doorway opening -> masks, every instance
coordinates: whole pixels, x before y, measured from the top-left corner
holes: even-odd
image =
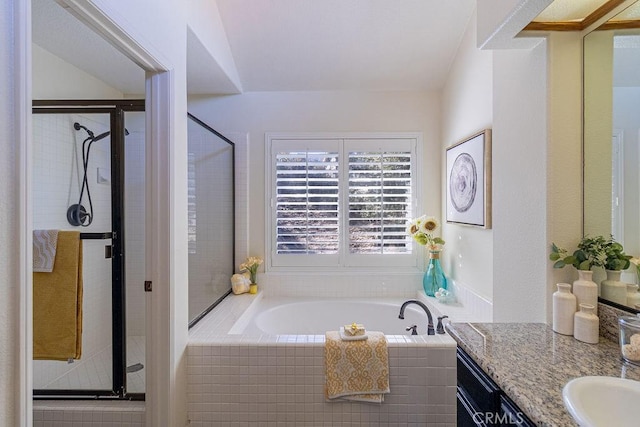
[[[76,233],[81,243],[78,255],[80,267],[76,282],[58,281],[45,273],[34,273],[34,356],[33,367],[33,398],[97,398],[145,400],[145,296],[144,292],[145,256],[145,100],[120,100],[57,100],[33,101],[33,232],[53,230],[58,233]],[[63,361],[56,345],[75,333],[76,354]],[[75,308],[75,316],[68,315]]]

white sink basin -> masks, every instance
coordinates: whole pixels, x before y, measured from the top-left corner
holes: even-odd
[[[564,403],[570,414],[581,427],[609,427],[613,426],[620,427],[636,427],[640,425],[640,381],[611,377],[599,376],[587,376],[571,380],[564,386],[562,394]]]

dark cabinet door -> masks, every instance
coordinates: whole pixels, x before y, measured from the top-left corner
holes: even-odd
[[[522,427],[535,427],[535,425],[517,406],[513,401],[503,394],[501,397],[501,426]]]
[[[458,347],[457,354],[457,423],[458,427],[488,426],[535,427],[535,425],[480,367],[467,353]]]

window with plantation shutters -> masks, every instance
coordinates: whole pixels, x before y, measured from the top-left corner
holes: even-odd
[[[342,267],[391,266],[415,266],[412,241],[406,234],[406,226],[413,213],[415,184],[416,138],[315,138],[283,139],[267,137],[271,153],[270,160],[270,267],[303,267],[326,266]]]
[[[411,151],[392,151],[349,151],[348,163],[348,186],[349,198],[348,207],[349,251],[353,254],[386,254],[410,252],[411,248],[407,243],[406,225],[411,216]]]
[[[339,169],[339,157],[337,152],[327,151],[290,151],[276,154],[276,195],[275,200],[276,222],[276,254],[337,254],[339,247],[339,191],[338,187]]]

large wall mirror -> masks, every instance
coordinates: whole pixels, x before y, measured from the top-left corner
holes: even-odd
[[[595,30],[586,35],[584,41],[584,234],[591,236],[601,235],[606,236],[611,235],[623,245],[627,254],[640,258],[640,2],[636,2]],[[634,265],[622,273],[621,281],[639,284]],[[604,272],[595,272],[594,281],[599,282],[604,279]]]

